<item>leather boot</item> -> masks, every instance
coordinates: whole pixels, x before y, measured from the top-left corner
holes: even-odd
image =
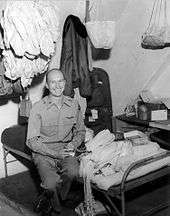
[[[61,213],[61,206],[60,199],[61,201],[59,194],[59,189],[60,188],[56,187],[56,190],[53,191],[53,197],[51,199],[51,204],[53,208],[53,212],[57,213],[55,214],[57,215]]]
[[[51,191],[44,189],[43,191],[38,197],[33,204],[33,208],[36,213],[44,212],[44,215],[49,216],[50,216],[51,210],[52,212],[51,198],[53,195],[52,191]]]

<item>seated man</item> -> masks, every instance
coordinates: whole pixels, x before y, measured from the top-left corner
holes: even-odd
[[[62,95],[65,87],[65,80],[61,71],[57,69],[52,69],[46,73],[46,85],[50,94],[34,104],[31,110],[28,123],[27,142],[28,147],[33,150],[33,158],[39,172],[41,180],[41,186],[44,190],[46,195],[50,198],[53,210],[58,214],[61,210],[59,198],[61,197],[62,200],[66,199],[67,194],[69,191],[73,178],[77,176],[78,174],[79,165],[77,159],[70,153],[74,153],[77,147],[81,145],[85,138],[85,128],[83,118],[78,102],[75,99]],[[47,212],[43,214],[47,216]]]

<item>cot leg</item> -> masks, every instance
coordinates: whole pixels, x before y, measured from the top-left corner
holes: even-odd
[[[5,173],[5,177],[8,177],[7,166],[7,158],[8,150],[7,152],[3,146],[3,155],[4,165]]]
[[[122,215],[117,207],[110,198],[108,194],[104,192],[103,193],[105,196],[110,205],[111,205],[112,209],[111,210],[113,214],[113,209],[114,209],[118,216],[122,216]]]
[[[123,189],[121,192],[121,204],[122,212],[122,216],[125,216],[125,195]]]

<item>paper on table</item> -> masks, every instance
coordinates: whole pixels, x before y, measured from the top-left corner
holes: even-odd
[[[155,111],[151,111],[151,119],[152,121],[167,120],[167,116],[168,118],[167,114],[167,110],[153,110]]]

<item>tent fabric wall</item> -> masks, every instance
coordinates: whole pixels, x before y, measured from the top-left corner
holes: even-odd
[[[114,0],[115,7],[119,5],[119,8],[122,7],[120,15],[120,17],[117,16],[116,33],[116,40],[113,47],[111,51],[110,58],[107,60],[94,61],[93,65],[104,68],[108,73],[110,77],[112,97],[112,103],[114,116],[123,113],[124,109],[127,104],[133,103],[136,98],[139,94],[145,87],[151,79],[161,66],[163,64],[167,61],[167,57],[170,52],[170,48],[167,48],[159,50],[146,50],[141,47],[141,37],[148,25],[153,5],[154,0],[141,0],[122,0],[119,4],[119,0]],[[161,83],[167,86],[166,76],[161,78],[166,81]],[[164,76],[162,72],[160,76]],[[112,13],[110,10],[110,14]]]
[[[107,17],[116,21],[116,39],[112,48],[109,52],[106,58],[97,58],[93,59],[93,67],[100,67],[107,71],[110,79],[110,83],[112,98],[113,115],[117,115],[122,113],[127,104],[133,103],[133,102],[141,91],[149,86],[150,89],[153,84],[155,90],[161,91],[163,88],[168,86],[169,75],[168,74],[169,66],[167,60],[170,54],[170,48],[160,49],[162,50],[146,50],[141,47],[141,37],[148,25],[154,0],[109,0],[105,1],[101,0],[106,4],[104,8],[107,10]],[[71,11],[71,10],[76,8],[75,6],[78,0],[70,0],[60,1],[62,0],[52,1],[60,3],[62,8],[61,15],[63,24],[66,17]],[[17,113],[15,109],[17,105],[0,106],[0,112],[5,114],[10,113],[12,109],[12,114],[15,121],[10,121],[11,115],[7,115],[9,119],[9,124],[14,124],[17,118]],[[81,0],[81,11],[77,12],[77,13],[73,11],[75,15],[81,16],[82,21],[85,11],[83,8],[84,0]],[[52,63],[51,68],[58,64],[57,56],[55,56]],[[4,122],[8,120],[3,118],[1,121],[1,131],[6,125]],[[34,94],[36,94],[36,101],[38,97],[36,93],[36,87],[34,86],[31,97],[34,98]],[[4,1],[0,1],[0,11],[4,8]],[[3,167],[2,161],[0,161],[0,166]],[[152,78],[156,76],[156,78],[154,82]],[[37,89],[43,89],[41,86],[41,88],[37,86]],[[2,156],[2,149],[0,149],[0,153]],[[4,174],[1,172],[0,177]],[[97,52],[102,50],[94,50]],[[103,49],[103,53],[107,52]],[[43,81],[40,85],[44,85]]]

